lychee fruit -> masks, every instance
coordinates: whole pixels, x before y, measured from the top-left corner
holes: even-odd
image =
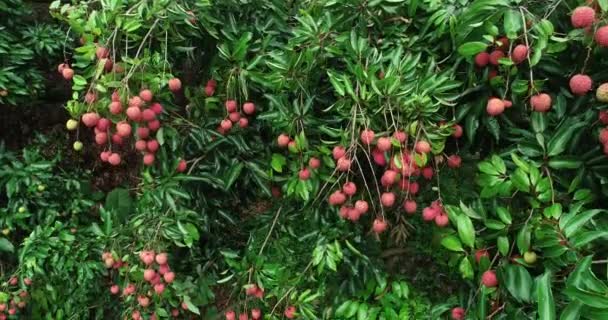
[[[599,136],[599,140],[602,144],[606,145],[608,142],[608,128],[604,128],[600,130]]]
[[[238,123],[240,128],[244,128],[248,127],[249,121],[247,118],[243,117],[240,118]]]
[[[363,200],[358,200],[355,202],[354,209],[357,210],[360,214],[364,214],[369,210],[369,206],[367,202],[368,201]]]
[[[595,34],[594,38],[597,44],[601,47],[608,47],[608,26],[603,26],[599,28],[598,28]]]
[[[156,118],[156,114],[153,110],[149,109],[146,109],[141,112],[142,120],[147,121],[152,121]]]
[[[404,203],[404,208],[407,214],[413,214],[416,212],[417,208],[417,203],[413,200],[406,200]]]
[[[432,207],[425,207],[422,212],[422,217],[424,221],[433,221],[439,213],[438,210]]]
[[[111,153],[110,151],[104,151],[100,153],[100,157],[101,161],[106,162],[107,162]]]
[[[227,131],[231,129],[232,127],[232,123],[229,119],[225,119],[220,122],[220,126],[223,130]]]
[[[377,142],[377,149],[383,152],[389,151],[391,149],[392,145],[390,138],[384,137],[380,137]]]
[[[449,223],[449,219],[447,215],[443,214],[438,214],[435,218],[435,223],[438,227],[442,228],[448,225]]]
[[[447,163],[448,167],[452,168],[456,168],[460,167],[462,160],[460,156],[458,155],[452,155],[447,158]]]
[[[175,93],[181,90],[181,85],[182,87],[181,80],[178,78],[173,78],[168,81],[169,90]]]
[[[61,73],[62,73],[63,78],[66,80],[71,80],[73,78],[74,74],[74,70],[68,67],[67,67],[63,69]]]
[[[120,289],[118,285],[112,285],[110,288],[110,290],[111,294],[115,295],[119,293]]]
[[[236,112],[237,110],[237,102],[234,100],[228,100],[226,101],[225,102],[225,107],[227,112],[229,113]]]
[[[152,281],[155,276],[156,276],[156,272],[152,269],[146,269],[144,272],[143,276],[145,281]]]
[[[62,63],[58,65],[57,69],[60,74],[62,74],[62,73],[65,68],[69,68],[69,64],[65,63]]]
[[[346,151],[344,147],[342,146],[335,146],[332,151],[332,155],[335,161],[343,157],[346,153]]]
[[[99,59],[103,59],[108,57],[109,56],[109,52],[108,48],[102,46],[98,46],[96,49],[96,57]]]
[[[451,310],[451,316],[452,320],[464,320],[465,318],[466,313],[464,309],[460,307],[456,307]]]
[[[475,252],[475,259],[478,264],[482,258],[482,257],[486,257],[489,258],[489,252],[485,249],[480,249]]]
[[[510,108],[512,106],[512,102],[513,101],[504,99],[501,101],[503,101],[505,108]]]
[[[290,137],[285,134],[280,134],[277,139],[277,142],[278,146],[283,148],[288,146],[289,143],[291,139],[290,138]]]
[[[187,163],[184,159],[180,159],[180,160],[177,167],[177,172],[181,173],[186,171],[187,167]],[[157,257],[157,263],[161,264],[165,264],[163,263],[159,263],[158,260],[158,255]],[[165,254],[165,258],[166,260],[166,256]]]
[[[395,194],[391,192],[386,192],[381,195],[381,204],[386,207],[391,207],[394,205],[395,201]]]
[[[147,142],[147,150],[153,153],[157,151],[158,150],[160,145],[159,145],[158,141],[153,139]]]
[[[116,124],[116,130],[117,134],[124,138],[128,137],[131,135],[132,129],[130,124],[125,121],[122,121]]]
[[[338,190],[336,191],[330,195],[328,201],[330,205],[339,205],[343,204],[346,200],[346,196],[342,191]]]
[[[116,144],[117,145],[122,145],[123,143],[123,138],[118,134],[116,133],[112,135],[112,143]]]
[[[245,114],[250,115],[254,114],[256,109],[255,106],[255,104],[251,102],[247,102],[243,105],[242,109]]]
[[[299,171],[299,179],[303,181],[308,180],[310,177],[310,170],[309,172],[308,168],[304,168]]]
[[[261,318],[261,313],[260,309],[255,308],[251,310],[251,315],[253,320],[257,320]]]
[[[109,109],[110,113],[114,114],[114,115],[118,114],[122,112],[122,104],[118,101],[114,101],[109,104]]]
[[[506,37],[502,37],[498,39],[497,38],[496,44],[499,49],[504,51],[508,49],[510,43],[508,38]]]
[[[479,52],[475,57],[475,64],[479,67],[484,67],[489,63],[490,59],[490,54],[486,52]]]
[[[149,166],[150,166],[154,163],[155,159],[155,155],[152,153],[146,153],[143,158],[143,161],[144,165]]]
[[[137,140],[135,144],[135,149],[139,151],[145,151],[147,148],[147,144],[145,140]]]
[[[140,121],[142,116],[141,111],[142,110],[138,107],[133,107],[133,106],[127,108],[126,113],[128,118],[133,121]]]
[[[407,141],[408,137],[407,133],[406,133],[403,131],[397,130],[399,131],[395,131],[393,135],[394,138],[401,143],[405,143]]]
[[[491,270],[487,270],[489,271],[485,271],[482,275],[482,284],[487,287],[491,288],[492,287],[496,287],[498,284],[498,280],[495,271]]]
[[[608,83],[603,83],[597,88],[596,93],[596,97],[598,101],[603,102],[608,102]]]
[[[586,28],[591,26],[595,20],[595,11],[593,8],[586,6],[578,6],[573,12],[571,18],[571,22],[574,28]]]
[[[308,164],[310,168],[315,169],[319,168],[321,164],[321,162],[318,158],[312,157],[311,159],[310,157]]]
[[[337,160],[337,169],[342,172],[345,172],[349,170],[351,165],[351,160],[349,159],[345,156],[342,157]]]
[[[463,127],[458,124],[454,124],[453,127],[454,132],[453,130],[452,136],[457,139],[459,139],[463,134]]]
[[[377,218],[373,221],[372,230],[377,234],[379,234],[383,232],[387,229],[387,224],[385,220],[383,219]]]
[[[605,125],[608,124],[608,111],[602,110],[598,112],[598,118],[601,123]]]
[[[530,102],[533,109],[534,110],[538,112],[546,112],[550,110],[551,108],[552,101],[551,96],[545,93],[541,93],[536,95],[535,95],[530,98]]]
[[[172,283],[174,281],[175,277],[175,273],[173,272],[168,272],[163,275],[163,279],[164,279],[166,283]]]
[[[294,306],[288,306],[284,312],[285,317],[289,319],[293,319],[295,317],[296,309]]]
[[[145,89],[140,91],[139,96],[143,101],[147,102],[151,102],[153,98],[153,94],[151,90],[147,89]]]
[[[78,121],[77,121],[73,119],[69,119],[66,123],[66,128],[71,131],[76,129],[78,126]]]
[[[96,144],[101,145],[102,145],[106,144],[108,140],[108,136],[107,133],[103,132],[102,132],[95,134],[95,140]]]
[[[109,163],[114,166],[118,165],[121,163],[121,159],[120,155],[116,153],[112,153],[108,158],[108,163]]]
[[[385,166],[387,162],[384,154],[385,153],[380,150],[376,148],[377,149],[372,150],[372,155],[374,162],[375,163],[380,166]]]
[[[87,92],[85,95],[84,101],[88,104],[90,104],[94,103],[97,99],[97,94],[94,92]]]
[[[82,121],[85,125],[86,126],[90,128],[95,127],[100,118],[98,114],[93,112],[89,112],[82,115]]]
[[[355,183],[351,182],[346,182],[343,186],[342,190],[346,195],[351,196],[355,194],[357,190]]]
[[[105,118],[100,118],[97,123],[96,127],[99,131],[104,132],[108,130],[110,126],[111,122],[109,119]]]
[[[487,113],[491,116],[495,116],[499,115],[503,113],[505,108],[504,102],[500,99],[496,98],[492,98],[488,100],[488,102],[486,108]]]
[[[152,104],[151,104],[149,108],[151,110],[157,115],[158,115],[162,114],[163,110],[163,108],[161,104],[156,102]]]
[[[520,44],[515,47],[512,52],[511,57],[512,61],[516,64],[518,64],[526,60],[528,56],[528,46],[524,45],[525,44]]]
[[[147,127],[152,131],[155,131],[159,129],[160,127],[160,121],[158,120],[152,120],[154,121],[150,121],[147,123]]]
[[[421,140],[417,142],[416,141],[415,150],[417,152],[423,154],[427,154],[431,151],[431,147],[429,143],[427,141]]]
[[[75,141],[73,145],[73,149],[76,151],[78,151],[82,150],[83,146],[83,143],[80,141]]]
[[[143,104],[144,104],[142,99],[138,96],[134,96],[130,98],[128,102],[129,107],[134,107],[141,108]]]
[[[489,60],[490,64],[495,65],[495,66],[499,64],[499,59],[504,58],[505,56],[504,52],[499,50],[496,50],[491,53],[490,52]]]
[[[205,95],[208,97],[210,97],[214,95],[215,91],[215,87],[210,86],[206,86],[205,89]]]
[[[364,145],[368,145],[372,143],[374,139],[375,133],[370,129],[365,129],[364,131],[363,129],[360,135],[361,141]]]
[[[234,311],[230,310],[225,313],[225,319],[228,320],[236,320],[236,315]]]
[[[165,285],[162,283],[156,283],[154,286],[154,290],[156,294],[160,294],[159,295],[163,293],[165,289]]]
[[[573,94],[581,96],[582,95],[584,95],[591,90],[592,86],[592,80],[589,76],[582,74],[576,74],[570,79],[569,84],[571,90]]]
[[[421,172],[423,177],[428,180],[431,180],[433,176],[433,169],[430,167],[424,167]]]

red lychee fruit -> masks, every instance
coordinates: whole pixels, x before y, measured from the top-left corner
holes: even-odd
[[[508,38],[506,37],[502,37],[498,39],[497,38],[496,45],[499,49],[504,51],[508,49],[510,43]]]
[[[108,163],[109,163],[114,166],[118,165],[121,163],[121,159],[120,155],[116,153],[112,153],[108,158]]]
[[[602,144],[606,145],[608,142],[608,128],[604,128],[600,130],[599,136],[599,140]]]
[[[141,115],[143,120],[146,121],[152,121],[156,118],[156,114],[153,110],[149,109],[146,109],[142,111]]]
[[[147,144],[145,140],[137,140],[135,144],[135,149],[139,151],[145,151],[147,148]]]
[[[319,168],[321,164],[321,162],[318,158],[312,157],[311,159],[310,157],[308,164],[310,168],[315,169]]]
[[[449,219],[447,215],[443,214],[440,214],[436,216],[434,220],[436,225],[441,228],[442,228],[448,225],[449,223]]]
[[[132,131],[131,125],[127,122],[126,121],[122,121],[116,124],[116,131],[118,135],[125,138],[130,136]]]
[[[504,52],[499,50],[496,50],[491,53],[490,52],[489,60],[490,64],[495,65],[499,65],[499,59],[504,58],[505,56]]]
[[[84,99],[87,104],[91,104],[95,102],[97,99],[97,94],[94,92],[87,92]]]
[[[385,152],[390,150],[392,146],[391,139],[386,137],[380,137],[377,142],[377,147],[379,151]]]
[[[431,147],[429,143],[427,141],[421,140],[417,142],[416,141],[415,150],[417,152],[423,154],[427,154],[431,151]]]
[[[291,139],[290,138],[290,137],[285,134],[280,134],[277,139],[278,146],[283,148],[287,147]]]
[[[345,148],[342,146],[335,146],[332,151],[332,155],[335,161],[345,156],[346,152]]]
[[[257,320],[261,318],[261,313],[260,309],[255,308],[251,310],[252,319],[255,320]]]
[[[156,275],[156,272],[152,269],[146,269],[143,274],[144,280],[149,282],[153,280],[153,279]]]
[[[608,26],[603,26],[599,28],[598,28],[595,34],[594,38],[597,44],[601,47],[608,47]]]
[[[250,115],[254,114],[256,109],[255,104],[251,102],[247,102],[243,105],[242,109],[245,114]]]
[[[375,135],[374,131],[370,129],[365,129],[361,131],[360,137],[361,141],[364,145],[368,145],[372,143],[374,139]]]
[[[581,96],[584,95],[591,90],[592,86],[592,80],[589,76],[582,74],[576,74],[570,79],[569,84],[571,90],[573,94]]]
[[[238,112],[233,112],[229,114],[228,118],[229,118],[231,122],[235,123],[239,121],[241,117],[240,113]]]
[[[175,93],[181,90],[181,85],[182,87],[181,80],[178,78],[173,78],[168,81],[169,90]]]
[[[156,115],[158,115],[162,114],[163,110],[163,108],[161,104],[156,102],[151,105],[150,105],[149,109],[153,111]]]
[[[550,110],[551,108],[552,101],[551,96],[545,93],[541,93],[536,95],[535,95],[530,98],[530,102],[533,109],[534,110],[538,112],[546,112]]]
[[[433,175],[433,169],[430,167],[424,167],[422,170],[422,175],[425,179],[430,180],[432,179]]]
[[[345,172],[349,170],[351,165],[351,160],[349,159],[345,156],[342,157],[337,160],[337,169],[342,172]]]
[[[385,166],[387,162],[384,154],[385,153],[380,150],[376,148],[377,149],[372,150],[372,155],[374,162],[375,163],[380,166]]]
[[[382,177],[381,178],[381,182],[383,186],[390,186],[394,184],[396,182],[398,173],[396,171],[392,170],[388,170],[384,172]]]
[[[111,152],[109,151],[104,151],[100,153],[100,157],[101,161],[106,162],[108,161],[109,157],[111,154]]]
[[[243,117],[242,116],[239,120],[239,126],[240,128],[244,128],[248,127],[249,121],[247,118]]]
[[[369,210],[369,206],[367,202],[368,201],[363,200],[358,200],[355,202],[354,209],[357,210],[360,214],[364,214]]]
[[[129,107],[135,107],[140,108],[142,107],[144,103],[142,99],[138,96],[134,96],[130,98],[128,102]]]
[[[228,320],[236,320],[236,315],[234,311],[230,310],[225,313],[225,319]]]
[[[166,263],[164,264],[159,264],[158,273],[158,274],[163,275],[170,271],[170,267]]]
[[[299,171],[299,179],[303,181],[308,180],[310,177],[310,170],[309,172],[308,168],[304,168]]]
[[[482,258],[483,257],[487,257],[489,260],[489,252],[485,249],[480,249],[475,252],[475,259],[478,264]]]
[[[151,102],[153,98],[153,94],[151,90],[147,89],[145,89],[140,91],[139,96],[143,101],[147,102]]]
[[[239,320],[249,320],[248,315],[247,313],[241,313],[239,316]]]
[[[355,194],[357,190],[355,183],[351,182],[346,182],[343,186],[342,190],[346,195],[351,196]]]
[[[123,295],[127,296],[133,294],[136,290],[136,288],[134,284],[127,284],[123,289]]]
[[[512,105],[512,101],[504,99],[501,101],[503,101],[505,108],[510,108]]]
[[[140,306],[145,307],[149,306],[150,302],[149,298],[145,296],[138,296],[138,302]]]
[[[454,124],[453,127],[454,132],[453,130],[452,136],[457,139],[459,139],[463,134],[463,127],[458,124]]]
[[[516,64],[518,64],[526,60],[528,56],[528,46],[524,45],[525,44],[520,44],[515,47],[512,52],[511,57],[512,61]]]
[[[346,200],[346,196],[342,191],[338,190],[339,191],[336,191],[330,195],[328,201],[330,205],[342,205]]]
[[[479,67],[484,67],[489,63],[490,59],[490,54],[486,52],[479,52],[475,57],[475,64]]]
[[[177,168],[176,167],[177,172],[182,173],[186,171],[187,167],[187,163],[184,159],[180,159],[178,163]],[[157,263],[161,264],[165,264],[163,263],[158,262],[158,255],[157,257]],[[165,262],[166,260],[166,253],[165,255]]]
[[[107,131],[110,126],[111,123],[109,119],[105,118],[100,118],[97,123],[96,126],[97,129],[103,132]]]
[[[425,207],[422,212],[422,216],[423,220],[429,222],[429,221],[433,221],[439,213],[440,212],[436,209],[432,207]]]
[[[205,95],[208,97],[210,97],[214,95],[215,91],[215,87],[210,86],[206,86],[205,89]]]
[[[492,287],[496,287],[498,284],[498,280],[495,271],[491,270],[487,270],[489,271],[485,271],[482,275],[482,284],[487,287],[491,288]]]
[[[139,127],[137,130],[137,136],[141,139],[146,139],[149,137],[150,131],[147,127]]]
[[[586,28],[591,26],[595,20],[595,11],[593,8],[586,6],[578,6],[573,12],[571,18],[571,22],[574,28]]]
[[[174,281],[175,277],[175,273],[171,272],[168,272],[163,275],[163,279],[164,279],[166,283],[172,283]]]
[[[225,119],[220,122],[220,126],[223,130],[227,131],[231,129],[232,127],[232,123],[229,119]]]
[[[381,204],[386,207],[391,207],[394,205],[395,201],[395,194],[391,192],[386,192],[381,195]]]
[[[387,229],[387,224],[385,220],[383,219],[377,218],[373,221],[372,230],[377,234],[379,234],[383,232]]]
[[[108,58],[104,59],[102,59],[101,62],[104,66],[104,70],[105,72],[109,72],[112,71],[114,65],[112,60]]]
[[[488,100],[488,102],[486,108],[487,113],[491,116],[497,116],[503,113],[505,108],[504,102],[500,99],[496,98],[492,98]]]
[[[113,143],[117,145],[122,145],[123,143],[123,138],[119,135],[116,133],[112,135],[112,143]]]
[[[492,80],[494,77],[498,76],[498,71],[495,69],[493,69],[488,72],[488,81]]]
[[[70,67],[69,64],[65,63],[62,63],[58,65],[57,69],[60,74],[62,74],[62,73],[65,68],[69,68]]]
[[[407,141],[408,137],[407,133],[403,132],[405,131],[401,131],[397,130],[399,131],[395,131],[393,135],[394,138],[401,143],[405,143]]]
[[[111,97],[111,101],[113,102],[117,102],[120,101],[120,94],[118,90],[116,90],[112,93]]]
[[[74,74],[74,70],[68,67],[67,67],[63,69],[61,73],[62,73],[63,78],[66,80],[71,80],[73,78]]]
[[[225,102],[225,107],[227,112],[229,113],[236,112],[237,110],[237,102],[234,100],[228,100],[226,101]]]
[[[143,158],[143,161],[144,165],[149,166],[150,166],[154,163],[155,159],[155,155],[152,153],[146,153]]]
[[[154,285],[154,289],[155,293],[160,295],[161,294],[163,293],[165,289],[165,285],[162,283],[158,283]]]
[[[404,203],[404,208],[407,214],[413,214],[416,212],[417,208],[417,203],[413,200],[406,200]]]
[[[118,285],[112,285],[110,288],[110,290],[111,294],[115,295],[119,293],[120,289]]]
[[[109,55],[109,49],[105,47],[101,46],[98,46],[96,49],[96,57],[99,59],[103,59],[108,57]]]
[[[285,317],[289,319],[293,319],[295,317],[296,309],[294,306],[288,306],[284,312]]]
[[[93,112],[89,112],[82,115],[82,121],[87,127],[91,128],[96,126],[100,118],[98,114]]]
[[[127,116],[130,120],[135,121],[140,121],[142,116],[141,109],[138,107],[128,107],[126,111]]]
[[[466,313],[464,309],[460,307],[456,307],[451,310],[451,314],[452,320],[464,320],[465,318]]]
[[[608,124],[608,111],[602,110],[600,112],[599,110],[598,118],[601,123],[605,125]]]
[[[153,153],[157,151],[158,150],[160,145],[159,144],[157,140],[153,139],[154,140],[149,140],[147,143],[147,150]]]
[[[109,104],[109,109],[110,113],[114,114],[114,115],[118,114],[122,112],[122,104],[118,101],[114,101]]]
[[[101,132],[95,135],[95,140],[96,144],[101,145],[102,145],[106,144],[108,140],[108,136],[107,133],[103,132]]]
[[[460,167],[462,160],[460,156],[458,155],[452,155],[447,158],[447,163],[448,167],[452,168],[456,168]]]
[[[158,120],[152,120],[154,121],[150,121],[147,123],[147,127],[152,131],[155,131],[159,129],[160,127],[160,121]]]

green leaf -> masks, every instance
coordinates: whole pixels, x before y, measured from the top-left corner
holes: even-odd
[[[523,225],[525,226],[521,229],[517,235],[516,242],[517,246],[519,250],[522,255],[529,250],[530,244],[531,233],[528,225]]]
[[[589,231],[578,235],[571,238],[570,241],[575,248],[580,248],[589,243],[597,239],[602,238],[607,238],[604,240],[608,240],[608,231]]]
[[[583,304],[591,307],[603,309],[608,309],[608,297],[604,296],[603,294],[574,288],[566,288],[563,292],[570,297],[579,301]]]
[[[0,251],[2,251],[12,253],[14,252],[14,246],[8,239],[4,238],[0,238]]]
[[[461,243],[459,239],[453,235],[449,235],[441,240],[441,244],[446,248],[449,250],[454,251],[464,251]]]
[[[593,210],[589,210],[582,213],[578,214],[573,218],[569,219],[562,229],[565,235],[569,238],[573,235],[578,231],[582,231],[581,228],[591,219],[596,215],[605,211],[600,209],[595,209]]]
[[[521,302],[530,302],[531,298],[532,278],[526,268],[523,267],[523,266],[510,264],[505,266],[503,270],[504,280],[505,285],[510,294],[516,299]]]
[[[555,132],[553,136],[549,141],[547,145],[547,151],[549,158],[560,154],[565,150],[569,143],[573,135],[578,129],[582,128],[585,124],[584,122],[580,122],[569,126],[563,125]]]
[[[497,245],[498,249],[501,254],[501,255],[505,256],[508,254],[510,245],[509,242],[508,238],[505,236],[499,236],[497,239]]]
[[[482,42],[468,42],[459,46],[458,51],[459,54],[465,57],[470,57],[476,54],[486,50],[487,46],[488,45]]]
[[[538,312],[538,320],[556,320],[556,315],[555,304],[552,292],[551,285],[551,276],[550,272],[547,272],[537,279],[537,290]]]
[[[504,17],[504,29],[506,34],[509,39],[517,39],[518,33],[522,28],[522,17],[519,11],[517,11],[514,9],[510,9],[505,12]]]
[[[580,318],[581,309],[583,305],[580,301],[575,300],[571,302],[570,302],[567,307],[563,310],[560,316],[560,320],[579,320]]]
[[[459,270],[461,274],[464,279],[473,279],[474,274],[472,265],[471,264],[468,258],[466,256],[464,257],[463,257],[459,265]]]
[[[199,308],[192,303],[190,297],[188,296],[184,296],[184,302],[186,305],[189,311],[190,311],[198,315],[200,315],[200,313]]]
[[[244,164],[240,162],[238,162],[233,164],[227,172],[224,183],[224,190],[229,190],[230,188],[239,176],[244,166]]]
[[[559,218],[562,213],[562,206],[560,203],[556,203],[548,207],[543,210],[543,215],[548,218],[560,219]]]
[[[458,215],[457,218],[457,223],[458,233],[460,238],[464,244],[474,249],[475,234],[475,230],[472,222],[470,218],[466,215]]]
[[[496,210],[497,215],[500,219],[502,221],[506,224],[509,225],[512,223],[512,219],[511,215],[507,209],[503,207],[497,207]]]
[[[132,200],[129,194],[128,190],[121,188],[116,188],[107,194],[105,204],[105,208],[112,211],[118,219],[116,219],[120,222],[124,222],[129,214],[131,213],[132,207]]]

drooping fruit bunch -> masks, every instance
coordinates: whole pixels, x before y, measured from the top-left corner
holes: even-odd
[[[20,281],[16,277],[12,277],[6,282],[7,285],[4,289],[8,291],[4,292],[0,291],[0,320],[13,319],[17,317],[26,307],[30,298],[27,288],[32,285],[33,281],[29,278],[23,278],[21,282],[23,286],[20,285]]]
[[[225,103],[226,117],[220,121],[217,131],[224,135],[228,134],[234,126],[232,125],[237,125],[243,129],[249,127],[249,120],[246,116],[253,116],[256,111],[256,105],[252,102],[245,102],[239,110],[237,100],[226,100]],[[210,87],[208,83],[207,88]]]

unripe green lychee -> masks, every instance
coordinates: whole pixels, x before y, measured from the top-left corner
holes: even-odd
[[[76,129],[78,125],[78,121],[73,119],[71,119],[66,122],[66,128],[71,131]]]
[[[78,151],[82,150],[83,146],[83,143],[80,141],[76,141],[75,143],[74,141],[73,148],[74,150]]]
[[[527,251],[529,252],[525,252],[523,256],[524,260],[527,264],[534,264],[537,260],[537,255],[536,253],[532,251]]]
[[[597,88],[596,93],[596,97],[598,101],[603,102],[608,102],[608,83],[603,83]]]

